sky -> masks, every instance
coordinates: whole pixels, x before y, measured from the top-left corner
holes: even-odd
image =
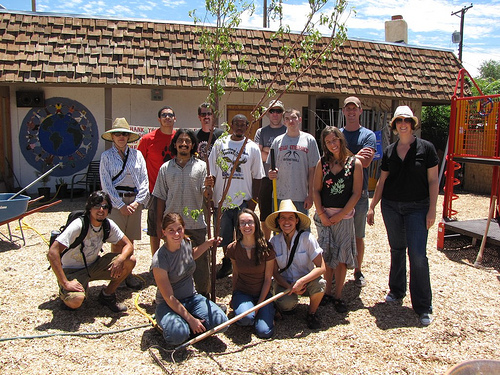
[[[460,16],[450,14],[474,4],[465,14],[463,42],[463,65],[473,77],[478,76],[481,63],[490,59],[500,61],[500,0],[482,0],[471,3],[455,0],[350,0],[343,19],[346,23],[348,38],[378,41],[385,41],[385,21],[389,21],[393,15],[401,15],[408,24],[408,44],[412,45],[452,50],[458,57],[458,44],[452,43],[452,32],[460,30]],[[183,22],[192,22],[188,12],[194,9],[201,19],[205,13],[204,6],[205,2],[200,0],[36,0],[36,11],[47,12],[78,14],[126,19],[141,19]],[[304,23],[305,16],[308,12],[308,1],[300,0],[284,0],[284,24],[289,24],[292,30],[300,30]],[[245,14],[242,18],[241,27],[262,28],[262,13],[263,1],[255,1],[256,10],[253,15]],[[32,11],[32,0],[0,0],[0,4],[10,10]],[[271,23],[269,28],[277,28],[276,24]]]

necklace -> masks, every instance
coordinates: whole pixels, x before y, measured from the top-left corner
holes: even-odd
[[[93,232],[97,233],[101,231],[102,229],[102,224],[101,227],[100,225],[98,230],[94,229],[94,227],[92,224],[91,227],[93,231]]]

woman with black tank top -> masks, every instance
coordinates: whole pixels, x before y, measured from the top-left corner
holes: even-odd
[[[361,195],[363,181],[362,166],[360,161],[347,149],[347,145],[344,135],[337,127],[328,126],[322,131],[321,140],[323,155],[316,167],[314,179],[313,197],[316,210],[314,218],[318,233],[318,242],[323,249],[326,268],[325,276],[326,288],[321,304],[322,306],[332,302],[337,312],[345,313],[349,310],[341,297],[346,275],[347,268],[354,269],[357,265],[357,255],[354,228],[354,208]],[[335,273],[335,291],[332,293],[332,281]]]

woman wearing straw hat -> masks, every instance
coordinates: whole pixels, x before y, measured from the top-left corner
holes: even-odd
[[[306,320],[309,329],[320,329],[320,322],[316,313],[323,296],[325,288],[325,282],[322,277],[325,270],[325,265],[322,255],[323,251],[314,237],[310,232],[304,230],[310,227],[311,221],[306,215],[298,211],[290,199],[280,202],[279,210],[269,215],[266,219],[266,224],[272,231],[281,232],[270,240],[275,251],[277,267],[275,266],[273,288],[275,294],[290,288],[290,293],[276,300],[278,308],[285,313],[294,310],[298,302],[298,295],[304,295],[309,296],[310,302]]]
[[[102,138],[113,143],[111,148],[102,153],[100,165],[100,176],[102,189],[109,194],[114,209],[110,215],[112,219],[132,242],[141,239],[141,219],[142,209],[149,199],[148,178],[145,160],[140,152],[127,146],[128,144],[137,141],[141,136],[137,133],[133,132],[125,118],[116,118],[111,129],[102,134]],[[133,289],[141,289],[141,284],[138,279],[129,276],[126,280],[127,286]],[[120,252],[116,245],[112,245],[112,252]]]
[[[381,199],[381,209],[391,250],[391,262],[389,280],[390,291],[385,298],[385,302],[401,302],[406,293],[406,250],[408,254],[410,267],[410,290],[412,307],[418,315],[422,325],[426,326],[432,323],[432,296],[428,260],[426,253],[428,230],[435,222],[438,191],[438,158],[434,147],[430,142],[417,138],[412,134],[418,125],[418,120],[408,106],[399,106],[396,110],[390,124],[393,131],[399,135],[399,140],[385,148],[381,165],[381,172],[367,216],[367,224],[374,225],[374,209]]]

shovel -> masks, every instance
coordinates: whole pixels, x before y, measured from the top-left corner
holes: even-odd
[[[11,200],[13,199],[32,186],[42,179],[47,176],[55,170],[55,169],[60,167],[61,168],[63,167],[63,163],[61,162],[56,165],[39,177],[27,186],[22,189],[18,192],[6,200]]]

